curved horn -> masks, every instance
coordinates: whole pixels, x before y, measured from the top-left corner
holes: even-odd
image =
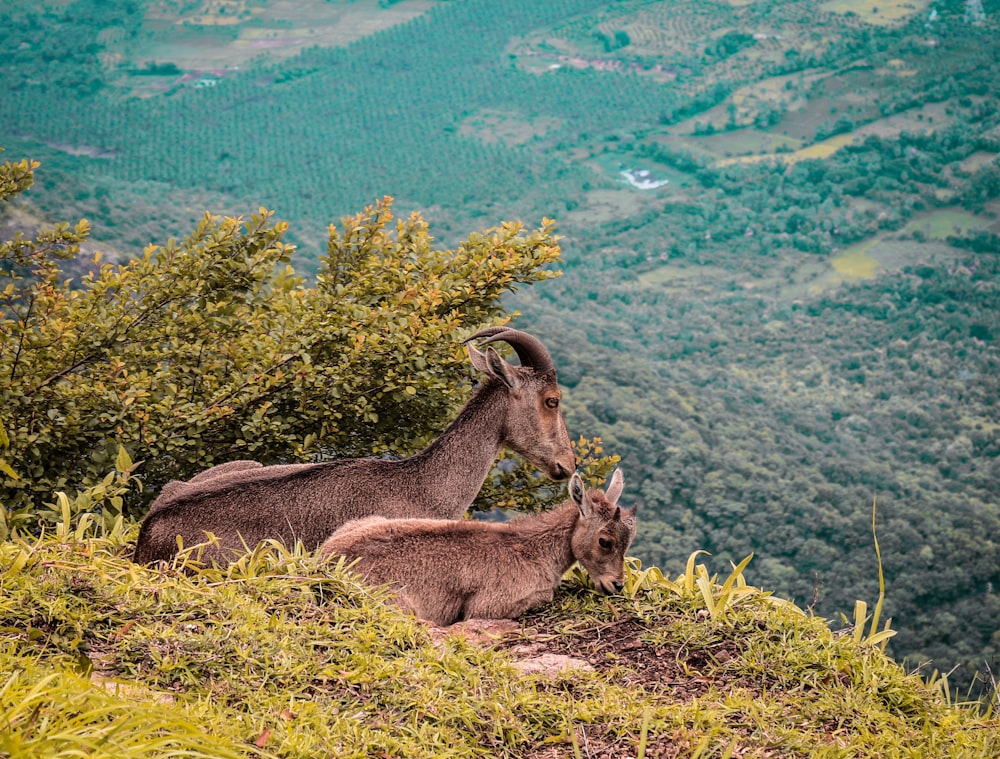
[[[464,345],[474,340],[490,337],[505,331],[511,330],[512,328],[505,326],[494,326],[485,328],[473,334],[462,341]]]
[[[539,373],[543,374],[555,371],[554,364],[548,351],[538,339],[524,332],[508,327],[490,327],[479,331],[472,335],[463,342],[469,342],[476,339],[484,338],[483,344],[498,341],[504,341],[513,347],[518,356],[522,366],[530,367]]]

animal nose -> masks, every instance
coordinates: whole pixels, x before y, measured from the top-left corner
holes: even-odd
[[[576,468],[568,468],[562,464],[556,463],[554,470],[550,473],[553,479],[558,480],[562,480],[567,479]]]
[[[624,586],[624,581],[612,581],[611,585],[615,593],[621,592]]]

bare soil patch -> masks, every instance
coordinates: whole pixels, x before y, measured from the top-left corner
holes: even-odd
[[[529,616],[519,621],[505,620],[470,620],[444,628],[431,628],[434,637],[459,636],[474,644],[507,651],[515,661],[515,665],[527,663],[521,670],[556,676],[568,667],[598,670],[628,687],[640,687],[670,702],[686,702],[704,695],[712,688],[726,690],[734,688],[758,692],[763,684],[734,676],[727,672],[726,663],[742,655],[736,639],[723,638],[710,648],[691,648],[679,644],[656,642],[671,619],[659,619],[651,623],[635,617],[624,617],[584,626],[567,627],[565,620]],[[536,667],[535,662],[551,661],[552,667]]]

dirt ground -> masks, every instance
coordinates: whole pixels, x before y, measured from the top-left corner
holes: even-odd
[[[624,686],[641,688],[666,703],[690,702],[713,689],[724,691],[737,688],[761,694],[765,684],[727,675],[725,663],[740,654],[734,640],[721,641],[709,651],[686,649],[682,646],[649,643],[652,633],[670,622],[660,619],[653,626],[631,616],[566,631],[566,621],[529,616],[520,621],[502,620],[472,620],[433,630],[437,636],[460,635],[471,643],[508,651],[515,661],[515,667],[528,674],[539,674],[562,682],[552,687],[566,688],[565,671],[575,669],[594,670],[607,673]],[[577,756],[593,759],[624,759],[635,756],[636,736],[624,739],[596,723],[576,725],[576,747],[567,739],[564,743],[545,746],[526,755],[524,759],[560,759]],[[650,734],[647,738],[644,755],[646,759],[672,759],[679,756],[690,756],[693,747],[688,735]]]

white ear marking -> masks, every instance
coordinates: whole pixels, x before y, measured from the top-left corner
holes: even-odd
[[[474,368],[483,373],[489,374],[489,369],[487,364],[485,355],[471,344],[467,344],[467,350],[470,361]]]
[[[587,517],[590,515],[591,509],[585,486],[581,477],[575,471],[570,480],[569,487],[570,496],[577,506],[582,516]]]

